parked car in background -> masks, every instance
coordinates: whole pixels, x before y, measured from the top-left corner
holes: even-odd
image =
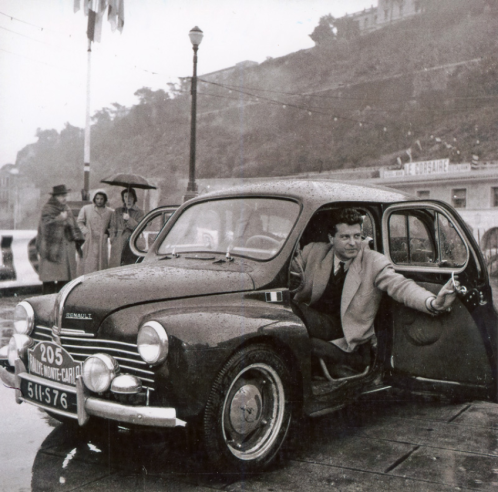
[[[42,288],[38,275],[38,258],[35,245],[37,230],[2,230],[0,233],[0,295],[3,293],[10,293],[15,290]]]
[[[258,470],[274,459],[285,440],[292,420],[301,416],[317,416],[337,410],[367,393],[395,386],[411,391],[463,398],[497,399],[497,324],[485,263],[476,243],[461,217],[451,206],[439,201],[415,199],[393,190],[333,181],[283,180],[210,193],[184,203],[161,228],[152,244],[141,242],[149,220],[155,220],[152,212],[133,236],[135,251],[145,255],[141,263],[98,272],[73,280],[56,295],[30,298],[20,303],[16,311],[16,333],[2,353],[0,375],[5,384],[14,388],[16,401],[35,405],[62,420],[71,419],[83,426],[90,419],[106,419],[127,426],[178,427],[196,428],[208,456],[217,467]],[[412,310],[385,296],[375,320],[376,339],[372,362],[359,375],[334,379],[312,360],[309,333],[291,299],[298,280],[290,267],[295,254],[310,242],[327,241],[326,218],[343,206],[359,208],[364,216],[364,233],[371,248],[386,254],[397,270],[434,293],[456,273],[464,290],[449,313],[436,317]]]

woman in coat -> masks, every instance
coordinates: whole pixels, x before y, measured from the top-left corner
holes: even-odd
[[[79,274],[86,274],[108,268],[108,255],[109,257],[108,243],[109,231],[113,210],[106,206],[108,199],[107,194],[101,190],[97,190],[94,195],[92,204],[87,205],[82,208],[78,216],[77,223],[85,238],[85,242],[83,246],[83,254],[78,267]]]
[[[144,216],[144,212],[136,206],[137,196],[133,188],[122,190],[121,195],[123,203],[123,207],[116,208],[112,216],[110,229],[111,249],[109,264],[109,268],[120,266],[123,262],[123,256],[129,250],[128,241],[133,231]]]
[[[80,241],[82,237],[71,210],[67,204],[67,198],[68,190],[65,185],[58,185],[53,187],[52,196],[42,208],[36,242],[36,246],[40,257],[39,268],[39,277],[43,284],[43,294],[57,293],[66,283],[76,277],[76,246],[75,241]]]

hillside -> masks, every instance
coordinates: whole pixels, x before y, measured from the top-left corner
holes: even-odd
[[[498,116],[495,107],[498,96],[498,60],[497,55],[498,9],[489,1],[438,0],[422,15],[361,37],[350,39],[332,39],[317,46],[254,66],[245,66],[202,76],[198,88],[197,150],[197,174],[198,178],[275,176],[308,171],[319,171],[375,165],[396,165],[412,156],[414,160],[450,157],[452,162],[497,159],[494,138],[498,129]],[[100,179],[114,172],[133,170],[150,178],[161,186],[161,202],[179,202],[184,192],[177,183],[188,174],[190,126],[190,81],[186,80],[172,91],[143,89],[136,92],[140,103],[128,109],[118,105],[100,110],[93,116],[91,188],[98,187]],[[73,190],[82,188],[83,130],[68,125],[60,133],[52,129],[38,130],[38,141],[19,152],[17,162],[24,174],[31,176],[44,192],[62,177]]]

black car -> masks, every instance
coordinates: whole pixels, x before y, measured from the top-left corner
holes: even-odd
[[[20,303],[16,309],[16,330],[1,360],[1,380],[15,389],[17,401],[31,403],[62,420],[73,419],[83,425],[91,418],[110,419],[124,425],[197,428],[212,463],[228,468],[260,469],[273,460],[285,439],[292,419],[302,416],[316,416],[335,411],[366,393],[396,386],[415,392],[442,394],[462,398],[497,399],[497,325],[485,263],[477,245],[462,218],[449,205],[436,201],[415,199],[393,190],[333,181],[283,180],[207,194],[184,203],[165,224],[141,263],[98,272],[75,279],[57,295],[34,297]],[[343,206],[358,208],[364,217],[363,235],[370,247],[387,255],[397,270],[434,293],[456,273],[463,288],[450,313],[435,317],[408,308],[385,296],[375,319],[376,342],[372,344],[373,358],[361,373],[336,379],[311,356],[309,333],[291,298],[299,280],[291,267],[293,256],[309,242],[327,241],[326,218]]]

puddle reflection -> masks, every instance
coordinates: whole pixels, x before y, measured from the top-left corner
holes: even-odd
[[[213,472],[204,456],[187,437],[187,433],[182,429],[164,432],[120,428],[115,425],[106,423],[96,423],[80,428],[75,424],[56,424],[54,420],[47,417],[55,427],[42,444],[35,458],[32,469],[32,491],[60,491],[71,490],[89,484],[94,484],[96,491],[99,487],[98,483],[114,474],[113,480],[132,476],[140,479],[140,483],[156,480],[160,474],[163,479],[186,482],[192,485],[225,485],[234,481],[232,476],[223,477]]]

